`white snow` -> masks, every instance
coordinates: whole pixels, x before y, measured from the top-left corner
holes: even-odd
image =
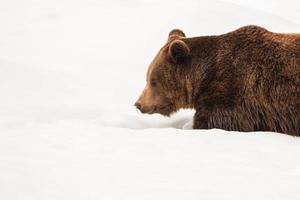
[[[181,111],[170,118],[166,118],[159,115],[142,115],[134,109],[133,104],[144,86],[147,66],[158,50],[166,41],[168,32],[174,28],[182,28],[188,36],[225,33],[246,24],[255,24],[263,26],[274,31],[287,32],[300,32],[299,17],[299,3],[291,0],[286,3],[282,1],[269,1],[265,3],[232,0],[220,1],[215,0],[207,1],[189,0],[185,1],[135,0],[114,0],[110,1],[84,0],[56,0],[48,1],[26,0],[0,1],[0,196],[0,200],[95,199],[108,200],[125,199],[190,199],[216,199],[296,200],[300,199],[300,139],[276,133],[248,133],[228,132],[220,130],[191,130],[193,111],[189,110]],[[279,8],[284,8],[281,13]]]

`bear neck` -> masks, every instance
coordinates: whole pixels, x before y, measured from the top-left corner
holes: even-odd
[[[185,84],[187,97],[186,98],[188,108],[195,108],[197,98],[200,94],[199,93],[199,89],[202,82],[205,76],[205,72],[209,69],[213,67],[216,61],[216,57],[218,48],[218,44],[219,36],[200,36],[202,37],[186,38],[185,37],[184,41],[190,49],[190,61],[185,74]]]

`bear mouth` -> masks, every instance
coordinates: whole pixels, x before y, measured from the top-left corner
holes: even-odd
[[[169,117],[174,111],[175,113],[174,107],[172,103],[166,103],[166,104],[159,106],[155,106],[149,114],[152,114],[157,113],[162,115],[165,116]]]

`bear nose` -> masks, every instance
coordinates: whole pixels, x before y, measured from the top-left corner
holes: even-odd
[[[137,109],[141,110],[141,104],[138,102],[137,101],[134,105]]]

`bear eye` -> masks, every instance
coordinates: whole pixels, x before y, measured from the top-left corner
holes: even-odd
[[[151,79],[150,82],[151,86],[153,87],[157,86],[157,81],[155,79]]]

